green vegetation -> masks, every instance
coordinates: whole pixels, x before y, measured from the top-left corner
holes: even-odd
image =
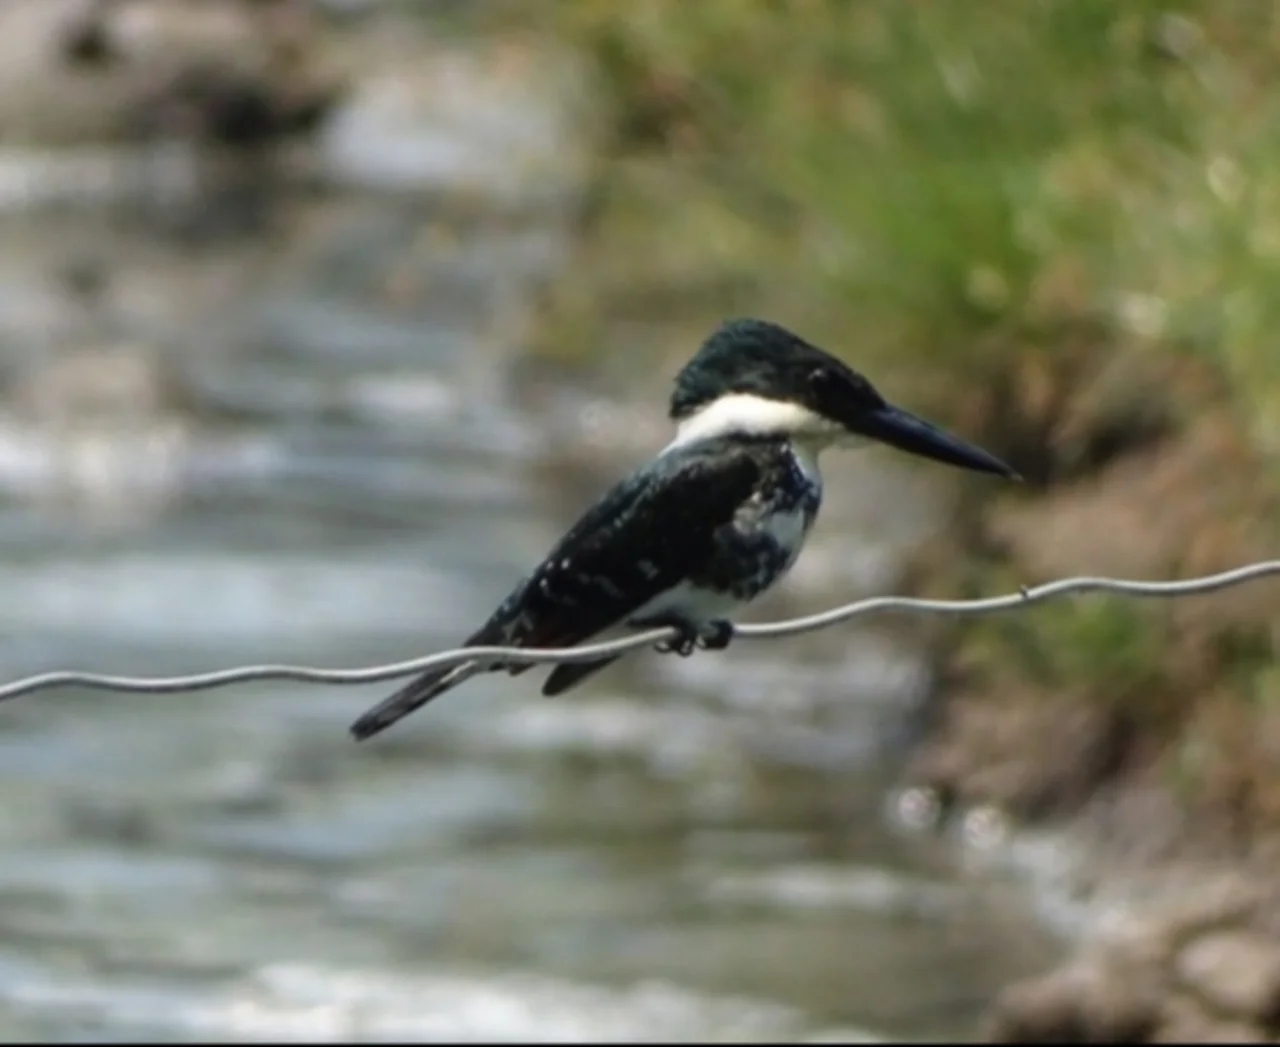
[[[556,7],[557,29],[594,58],[607,103],[610,133],[603,173],[598,280],[617,289],[617,308],[710,296],[713,307],[771,299],[806,329],[820,329],[878,370],[900,363],[954,404],[959,388],[988,389],[1041,355],[1052,370],[1066,366],[1059,333],[1087,326],[1105,350],[1194,354],[1212,363],[1231,383],[1261,445],[1280,450],[1280,356],[1269,343],[1280,313],[1280,119],[1280,93],[1267,90],[1276,16],[1250,0],[1174,4],[1104,0],[1000,0],[982,7],[887,0],[762,2],[665,0],[626,9],[605,0],[572,0]]]
[[[1055,500],[1077,484],[1113,485],[1084,518],[1105,546],[1116,507],[1143,497],[1153,538],[1166,532],[1176,553],[1168,571],[1210,570],[1279,549],[1275,494],[1280,457],[1280,110],[1272,69],[1280,56],[1280,9],[1250,0],[997,0],[981,5],[913,0],[658,0],[629,6],[608,0],[567,0],[551,8],[554,31],[593,61],[605,112],[597,195],[574,276],[553,300],[546,342],[562,354],[593,352],[608,325],[662,319],[696,329],[726,313],[748,310],[777,317],[856,361],[930,411],[980,437],[1033,479],[1032,499]],[[1276,705],[1275,587],[1209,619],[1102,600],[1034,612],[1020,621],[971,627],[969,650],[992,652],[991,687],[1010,675],[1159,712],[1163,732],[1172,708],[1191,731],[1204,701]],[[1033,580],[1013,553],[983,570],[978,587],[992,590],[1009,577]],[[942,567],[927,585],[936,592],[971,588]],[[1167,468],[1169,484],[1135,495],[1133,481]],[[997,505],[971,505],[977,534]],[[1159,452],[1148,468],[1125,474],[1125,461]],[[1230,437],[1205,436],[1208,419],[1219,419]]]
[[[1131,602],[1094,597],[1047,605],[1025,614],[1008,617],[994,624],[986,631],[994,640],[992,654],[997,665],[1017,663],[1028,678],[1045,688],[1063,689],[1078,686],[1113,700],[1136,699],[1162,683],[1159,667],[1166,640],[1150,614]]]

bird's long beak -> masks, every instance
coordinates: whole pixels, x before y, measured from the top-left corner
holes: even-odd
[[[858,419],[848,427],[859,435],[881,442],[906,452],[970,470],[989,473],[1020,481],[1019,474],[991,454],[902,409],[887,404],[870,412],[860,412]]]

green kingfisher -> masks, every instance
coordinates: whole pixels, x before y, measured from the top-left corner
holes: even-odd
[[[951,465],[1017,480],[1017,473],[994,456],[891,404],[859,372],[784,327],[758,319],[734,319],[719,326],[677,376],[668,412],[677,425],[676,437],[655,459],[618,483],[582,516],[463,646],[570,647],[604,634],[661,627],[676,629],[676,638],[658,648],[687,656],[697,647],[721,650],[733,636],[732,615],[783,577],[796,560],[817,514],[823,490],[817,455],[827,447],[876,441]],[[465,663],[424,673],[358,718],[350,730],[357,739],[369,738],[480,671],[503,670],[517,676],[532,665]],[[618,655],[554,666],[542,688],[543,695],[559,695],[617,659]]]

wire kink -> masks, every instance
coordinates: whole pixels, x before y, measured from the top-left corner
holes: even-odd
[[[71,686],[123,692],[162,694],[206,690],[241,683],[276,680],[335,685],[349,685],[381,682],[466,662],[540,664],[589,661],[646,647],[677,637],[672,628],[650,630],[608,642],[562,649],[479,647],[452,650],[406,661],[358,669],[331,669],[284,665],[247,666],[176,677],[141,678],[73,671],[57,671],[27,677],[0,687],[0,702],[46,689]],[[975,600],[933,600],[890,596],[864,599],[817,614],[773,623],[735,626],[734,637],[752,639],[789,636],[832,626],[856,617],[889,611],[975,616],[1011,610],[1073,594],[1098,592],[1143,598],[1172,598],[1213,592],[1280,573],[1280,559],[1255,563],[1212,575],[1180,581],[1156,582],[1093,577],[1068,578],[1033,587],[1022,586],[1014,593]]]

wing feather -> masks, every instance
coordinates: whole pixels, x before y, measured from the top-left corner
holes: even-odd
[[[570,529],[532,574],[468,643],[500,642],[537,647],[574,645],[621,621],[656,596],[684,580],[711,556],[717,530],[731,519],[757,486],[762,472],[755,456],[724,446],[671,452],[613,488]]]

